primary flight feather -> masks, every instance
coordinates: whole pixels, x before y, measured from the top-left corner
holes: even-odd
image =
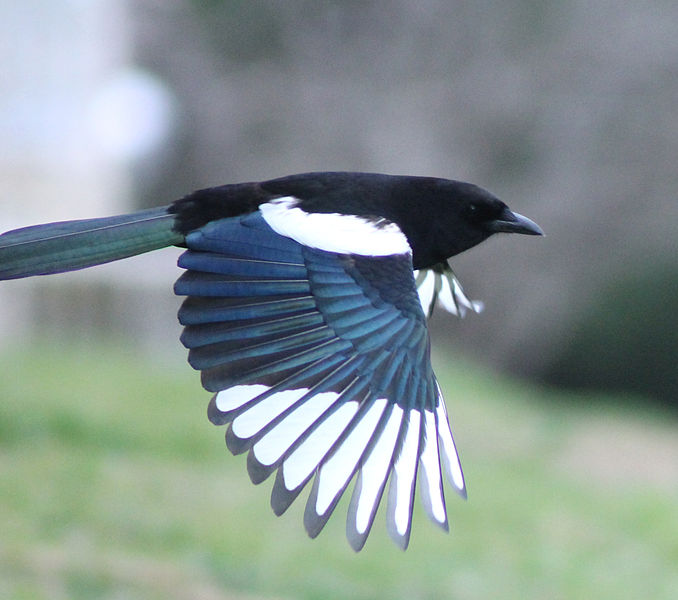
[[[255,484],[276,472],[270,501],[276,514],[282,514],[307,484],[313,480],[304,515],[305,529],[313,538],[320,532],[352,478],[356,479],[347,516],[347,538],[356,552],[363,548],[388,481],[387,524],[390,535],[403,550],[409,544],[416,477],[424,507],[433,522],[448,529],[442,472],[459,495],[467,494],[441,391],[431,367],[427,320],[436,302],[457,315],[480,307],[467,299],[446,261],[499,232],[542,235],[541,229],[483,189],[464,182],[433,178],[359,173],[329,172],[300,174],[267,181],[227,185],[197,191],[167,206],[121,216],[36,225],[0,235],[0,280],[71,271],[174,245],[187,248],[178,261],[185,272],[175,284],[175,294],[186,296],[178,315],[184,330],[180,340],[189,350],[189,364],[200,371],[204,388],[214,393],[207,410],[211,422],[227,426],[226,443],[234,454],[247,452],[247,469]]]

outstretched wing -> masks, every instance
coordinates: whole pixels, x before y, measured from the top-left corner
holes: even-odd
[[[185,329],[181,340],[189,350],[189,364],[201,371],[204,388],[215,393],[207,411],[213,424],[227,424],[226,441],[232,453],[248,452],[247,466],[252,481],[258,483],[277,471],[270,501],[276,514],[282,514],[312,478],[313,482],[304,517],[306,529],[313,538],[320,532],[353,476],[356,480],[348,512],[347,535],[354,550],[360,550],[366,541],[389,476],[387,522],[390,535],[404,549],[409,541],[416,478],[419,471],[423,503],[432,521],[448,529],[441,473],[441,461],[455,490],[465,496],[464,481],[440,390],[431,367],[426,322],[415,287],[410,253],[372,255],[326,251],[275,232],[260,211],[246,216],[213,222],[186,236],[187,249],[178,262],[186,271],[174,286],[177,294],[187,296],[178,315]],[[322,235],[317,231],[318,246],[323,246]]]

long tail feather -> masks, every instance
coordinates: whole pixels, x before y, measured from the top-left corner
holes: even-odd
[[[184,236],[173,230],[175,216],[168,213],[166,206],[119,216],[42,224],[11,231],[0,235],[0,280],[50,274],[80,269],[132,256],[183,242]]]

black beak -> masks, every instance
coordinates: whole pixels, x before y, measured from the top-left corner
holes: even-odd
[[[514,233],[530,235],[544,235],[543,230],[535,222],[524,216],[513,212],[506,208],[498,219],[488,222],[488,228],[494,233],[502,232],[509,233]]]

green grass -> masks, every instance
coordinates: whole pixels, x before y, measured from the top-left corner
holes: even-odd
[[[197,375],[179,361],[173,370],[109,347],[96,347],[96,352],[68,347],[5,351],[0,362],[0,597],[23,599],[145,598],[170,599],[298,598],[483,599],[675,598],[678,590],[678,424],[659,413],[635,413],[625,401],[558,395],[503,379],[438,353],[438,367],[467,477],[470,498],[466,503],[447,490],[451,535],[446,535],[430,524],[418,506],[410,549],[403,554],[387,538],[382,509],[364,551],[354,555],[344,538],[345,499],[318,539],[309,541],[302,526],[303,500],[277,519],[268,506],[269,481],[257,487],[249,484],[244,457],[232,457],[223,446],[223,429],[210,425],[204,414],[209,395],[200,388]]]

